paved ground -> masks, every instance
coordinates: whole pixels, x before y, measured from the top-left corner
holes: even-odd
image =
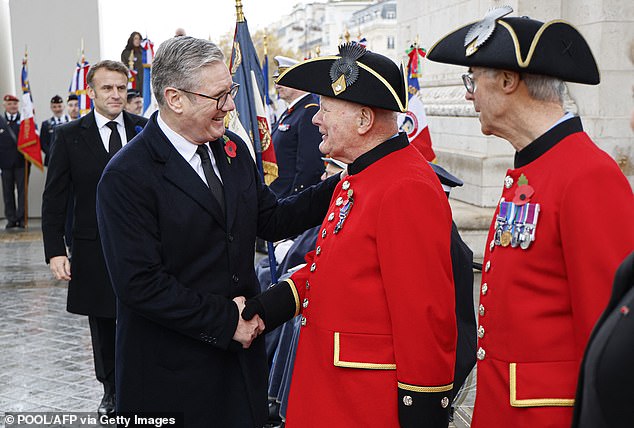
[[[55,412],[95,412],[103,392],[101,386],[95,379],[89,330],[87,318],[66,312],[66,282],[53,280],[44,258],[39,223],[32,222],[28,231],[0,232],[0,428],[4,427],[4,412],[50,411]],[[473,400],[474,382],[470,379],[468,393],[459,398],[460,407],[456,415],[456,427],[468,427]]]

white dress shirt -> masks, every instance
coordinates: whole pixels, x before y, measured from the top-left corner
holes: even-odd
[[[94,111],[95,119],[101,138],[103,146],[104,145],[106,152],[109,152],[109,141],[110,135],[112,131],[107,125],[111,120],[102,115],[95,110]],[[125,125],[122,111],[114,120],[117,124],[117,129],[119,133],[122,143],[122,147],[127,144],[127,138],[125,129]]]
[[[157,115],[157,122],[162,132],[163,132],[179,154],[184,158],[199,176],[204,183],[208,185],[202,166],[201,159],[199,155],[196,152],[198,145],[190,142],[170,128],[162,119],[160,113]],[[222,179],[213,154],[210,149],[208,142],[204,144],[209,153],[213,170],[222,183]]]

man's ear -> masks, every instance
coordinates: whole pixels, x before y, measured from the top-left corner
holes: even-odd
[[[164,97],[166,104],[170,109],[176,113],[183,113],[183,104],[185,95],[180,91],[174,88],[166,87],[164,90]]]
[[[88,84],[86,92],[88,96],[90,99],[94,99],[95,97],[95,92],[93,88],[89,85]]]
[[[370,107],[364,106],[359,110],[359,115],[357,120],[357,124],[358,134],[362,135],[368,132],[372,128],[375,118],[375,113]]]
[[[507,94],[513,93],[518,87],[521,80],[520,73],[513,71],[503,70],[500,74],[502,85],[502,90]]]

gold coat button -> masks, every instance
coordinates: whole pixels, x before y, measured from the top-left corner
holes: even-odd
[[[348,182],[347,180],[342,183],[342,189],[344,190],[348,190],[350,186],[349,180]]]
[[[490,260],[488,261],[487,262],[485,266],[485,272],[488,272],[490,270],[491,264]]]
[[[507,175],[504,180],[504,184],[505,188],[509,188],[513,185],[514,181],[514,180],[511,176]]]
[[[301,320],[301,324],[302,326],[306,326],[307,323],[307,319],[306,318],[302,316]]]
[[[331,212],[328,217],[328,220],[329,222],[334,220],[335,215],[334,212]]]
[[[323,229],[322,232],[321,237],[322,235],[322,239],[325,239],[326,235],[327,235],[327,233],[326,229]]]
[[[485,359],[486,353],[484,349],[480,347],[477,352],[477,359],[481,361]]]
[[[411,396],[407,395],[403,397],[403,404],[406,406],[412,406],[413,404],[413,399]]]
[[[316,270],[316,263],[312,263],[311,268],[310,266],[310,271],[313,272]]]
[[[485,282],[482,286],[481,292],[482,290],[482,295],[486,295],[488,291],[488,284],[486,283]]]
[[[340,207],[339,206],[343,205],[343,199],[342,197],[338,197],[336,200],[336,206]]]
[[[316,249],[316,255],[320,255],[321,253],[321,248],[319,245]]]
[[[302,304],[303,308],[307,308],[307,307],[309,303],[309,302],[308,298],[306,298],[304,299]]]
[[[495,241],[493,240],[492,239],[489,245],[490,251],[494,251],[493,250],[495,246]]]
[[[484,316],[485,312],[485,308],[481,303],[479,306],[479,311],[478,311],[480,316]]]

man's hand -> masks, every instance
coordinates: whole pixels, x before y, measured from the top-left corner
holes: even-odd
[[[242,314],[245,307],[245,297],[240,296],[233,299],[234,303],[237,305],[239,313],[238,322],[233,338],[233,339],[241,344],[244,349],[249,348],[253,340],[264,331],[265,327],[264,323],[260,317],[256,315],[250,320],[243,319]]]
[[[70,266],[70,262],[67,256],[55,256],[50,259],[50,269],[53,274],[57,280],[65,280],[67,281],[71,279]]]

